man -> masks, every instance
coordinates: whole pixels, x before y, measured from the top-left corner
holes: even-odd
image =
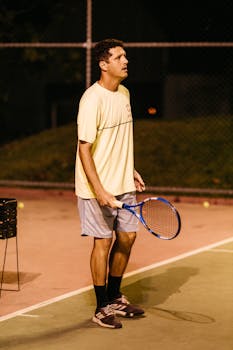
[[[129,259],[132,246],[136,238],[137,224],[137,219],[125,210],[116,208],[115,201],[119,200],[131,204],[136,202],[135,190],[143,191],[145,187],[143,180],[134,168],[133,149],[133,136],[132,117],[128,90],[120,83],[128,76],[126,52],[121,41],[114,39],[105,39],[95,45],[95,54],[100,70],[100,79],[85,91],[80,101],[78,115],[78,146],[76,164],[76,193],[78,197],[78,206],[81,223],[82,235],[94,237],[94,243],[90,261],[91,270],[97,305],[93,319],[100,326],[112,328],[121,328],[122,325],[117,316],[133,317],[145,313],[142,309],[130,303],[120,292],[121,281]],[[112,246],[113,232],[115,230],[115,240]]]

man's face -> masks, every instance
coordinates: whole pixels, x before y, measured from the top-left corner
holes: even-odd
[[[126,53],[124,49],[122,47],[118,46],[113,48],[112,48],[108,51],[111,55],[108,60],[109,61],[105,62],[106,72],[113,78],[117,78],[121,80],[125,79],[128,75],[128,71],[127,67],[128,61],[126,57]]]

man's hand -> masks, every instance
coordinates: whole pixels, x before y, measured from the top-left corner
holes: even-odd
[[[145,184],[140,174],[135,170],[134,171],[134,180],[136,188],[137,191],[142,192],[145,190]]]
[[[108,206],[112,208],[116,208],[116,204],[115,203],[116,199],[112,194],[108,192],[103,189],[102,191],[96,192],[96,198],[100,205],[103,206]]]

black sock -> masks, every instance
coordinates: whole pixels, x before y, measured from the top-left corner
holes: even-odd
[[[122,279],[122,276],[111,276],[109,273],[108,278],[108,288],[107,286],[108,299],[111,301],[115,299],[120,297],[121,296],[120,287]]]
[[[108,304],[108,300],[106,288],[106,285],[100,286],[98,286],[94,285],[94,288],[96,297],[97,305],[97,309],[98,309],[107,305]]]

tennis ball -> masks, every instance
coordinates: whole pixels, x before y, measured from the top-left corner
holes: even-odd
[[[205,208],[209,208],[210,205],[208,201],[204,201],[203,204],[203,205]]]
[[[18,202],[18,207],[19,209],[23,209],[24,207],[24,203],[22,202]]]

